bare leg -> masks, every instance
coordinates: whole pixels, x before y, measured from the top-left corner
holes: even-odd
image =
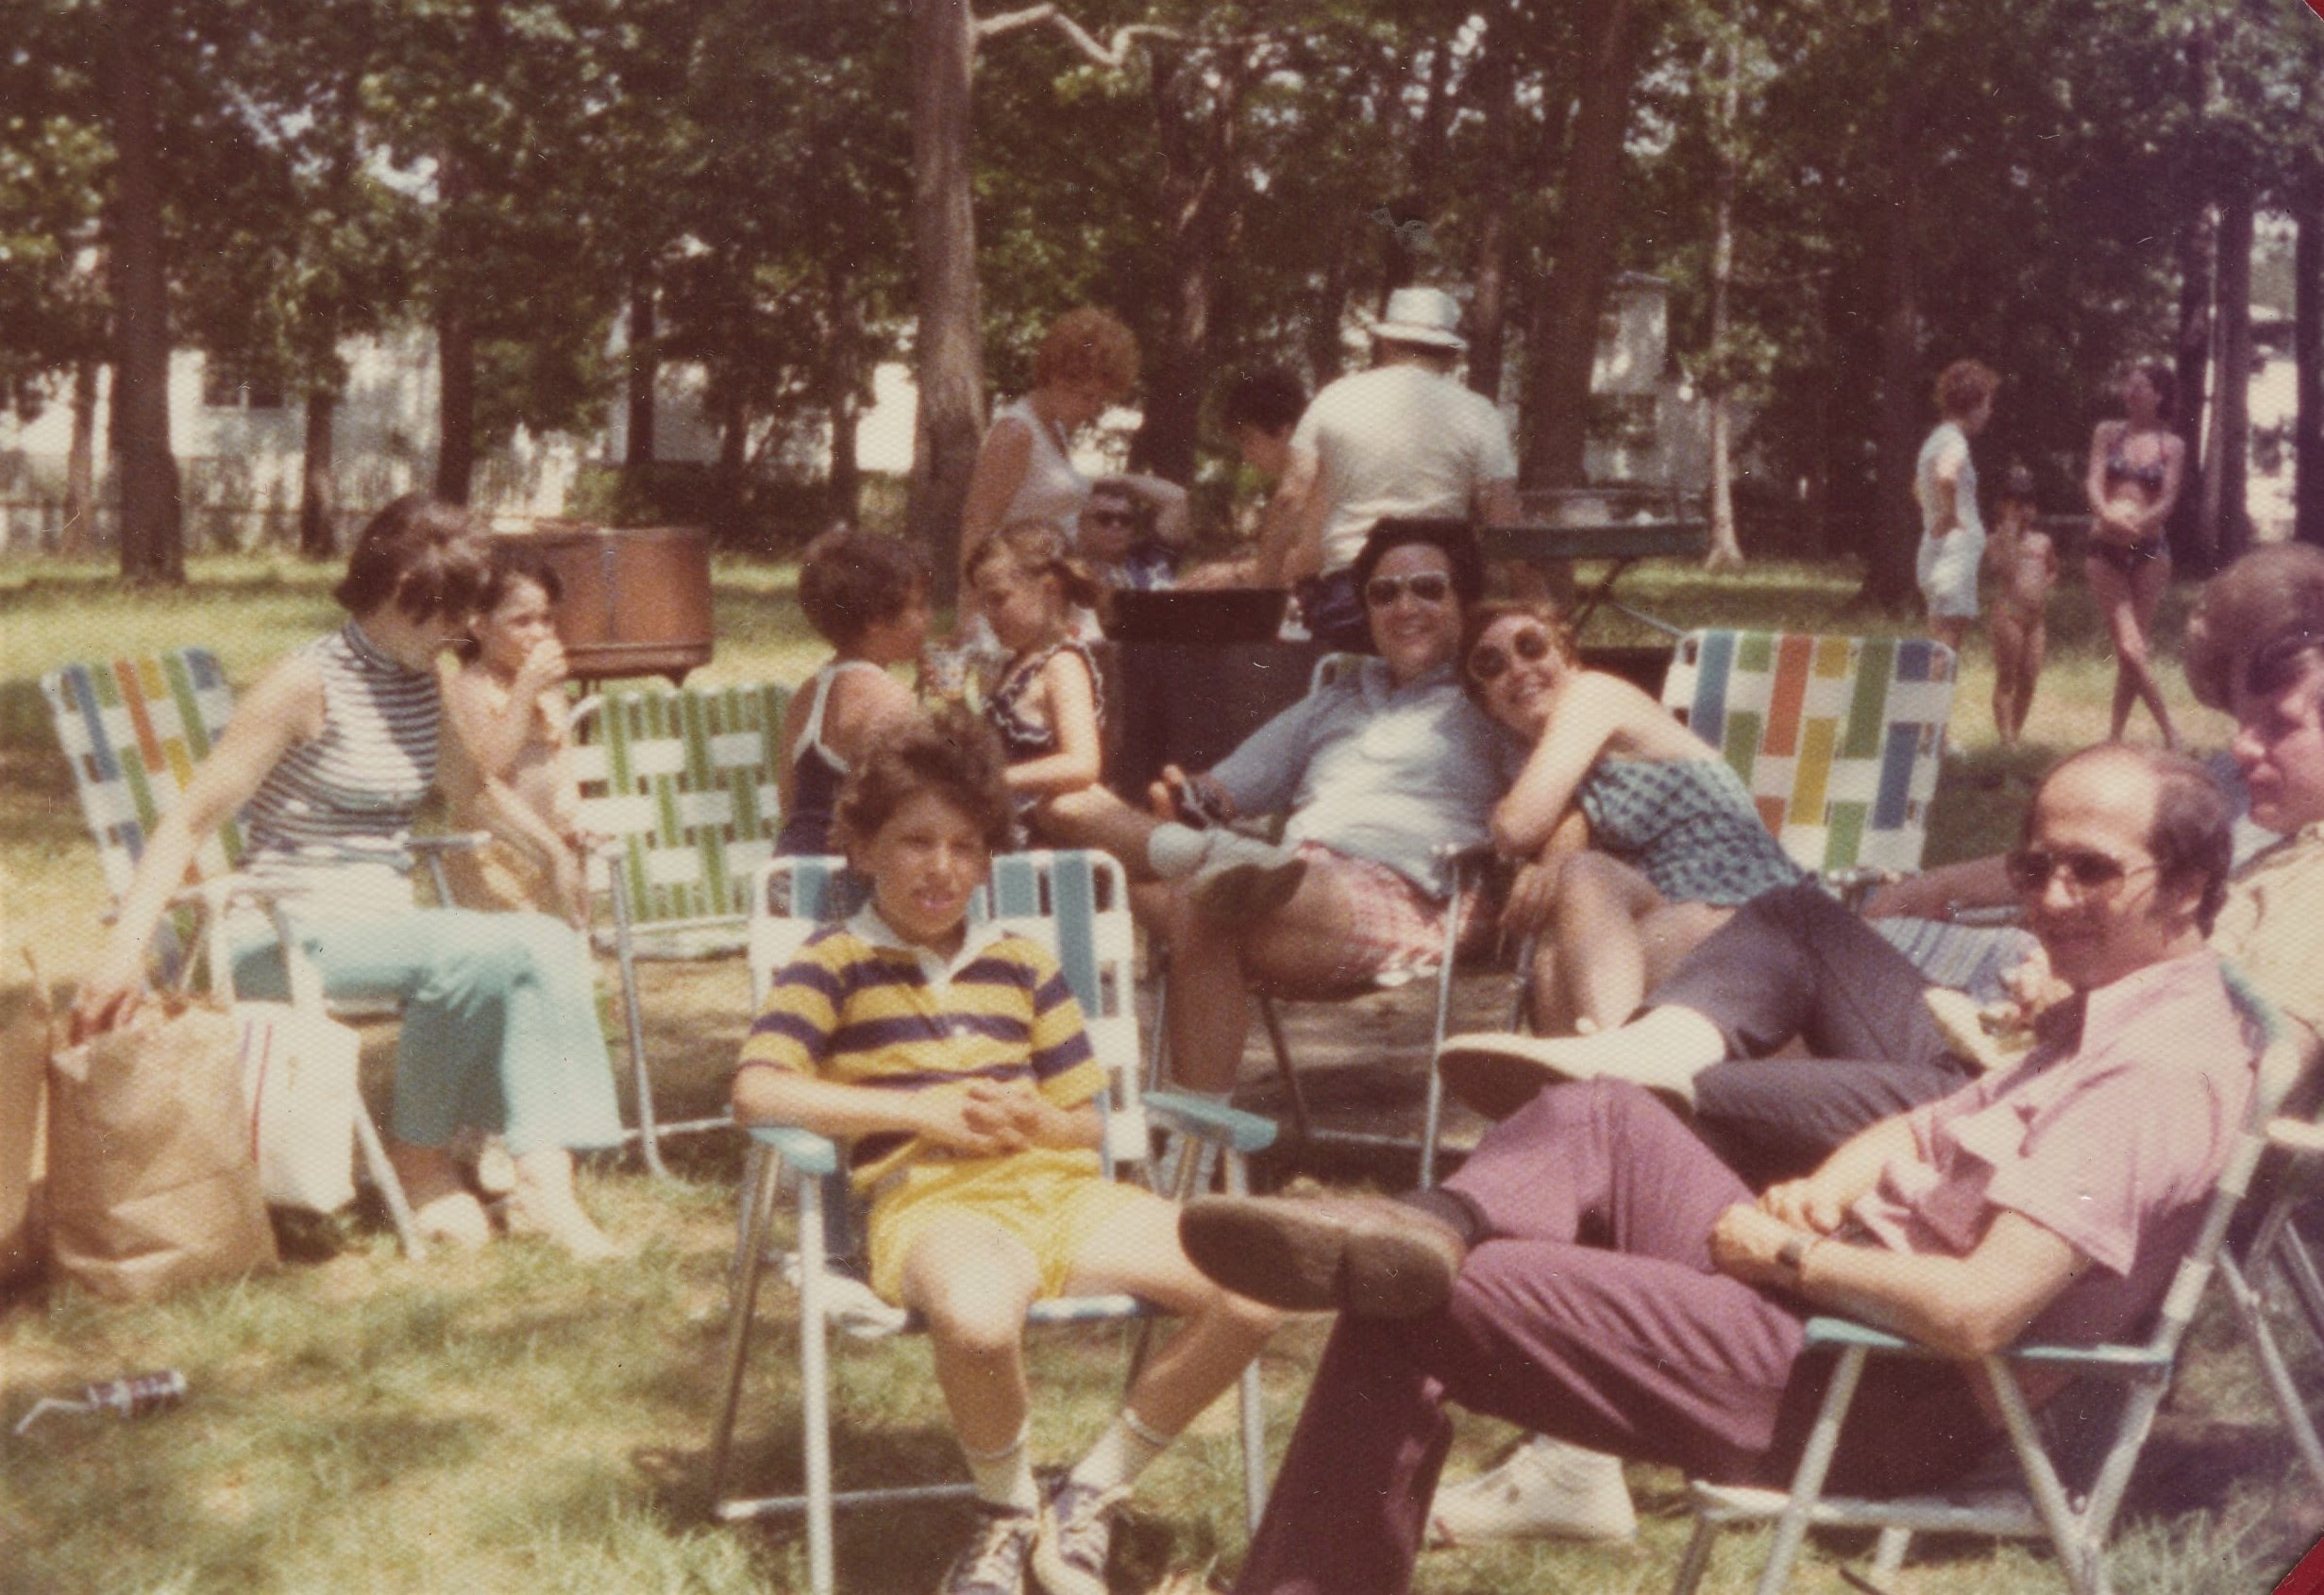
[[[1559,881],[1554,924],[1559,962],[1576,1022],[1587,1020],[1591,1030],[1608,1030],[1631,1017],[1646,990],[1645,953],[1639,922],[1647,914],[1666,903],[1642,873],[1604,853],[1584,853],[1568,860]]]
[[[1340,873],[1325,859],[1308,869],[1295,893],[1279,907],[1240,926],[1224,926],[1196,917],[1184,892],[1173,891],[1155,925],[1170,947],[1170,1030],[1173,1081],[1189,1090],[1226,1091],[1234,1085],[1248,1025],[1248,994],[1256,989],[1296,996],[1342,992],[1360,985],[1370,970],[1348,955],[1357,922]]]
[[[2116,660],[2117,673],[2113,701],[2110,738],[2118,741],[2124,737],[2132,708],[2143,700],[2155,716],[2166,746],[2176,747],[2176,737],[2161,690],[2150,669],[2147,633],[2168,580],[2169,565],[2164,561],[2145,562],[2135,577],[2126,576],[2104,560],[2093,557],[2084,562],[2090,587],[2102,607]]]
[[[1129,1292],[1179,1315],[1183,1325],[1144,1367],[1124,1403],[1150,1428],[1174,1436],[1228,1388],[1271,1335],[1281,1317],[1274,1310],[1223,1289],[1194,1269],[1178,1242],[1176,1206],[1158,1198],[1124,1211],[1095,1234],[1074,1265],[1066,1288],[1072,1293]]]
[[[1022,1352],[1024,1317],[1038,1289],[1038,1267],[1029,1250],[1004,1231],[973,1214],[952,1213],[934,1220],[919,1232],[904,1263],[901,1291],[904,1304],[921,1313],[927,1321],[936,1372],[958,1437],[968,1452],[989,1454],[1009,1449],[1023,1430],[1029,1403]]]
[[[1102,849],[1120,859],[1135,881],[1154,879],[1147,855],[1147,841],[1160,821],[1127,805],[1106,788],[1094,786],[1051,798],[1036,809],[1033,827],[1048,846]]]
[[[1973,616],[1931,616],[1928,625],[1932,639],[1945,645],[1958,654],[1963,646],[1966,635],[1973,622]]]
[[[1993,697],[1993,709],[1997,736],[2003,748],[2014,747],[2021,729],[2018,705],[2026,634],[2016,613],[2005,604],[1996,607],[1990,620],[1996,676]]]
[[[2013,708],[2013,723],[2020,737],[2029,717],[2038,680],[2046,661],[2046,619],[2038,613],[2024,627],[2023,645],[2016,679],[2016,697]]]

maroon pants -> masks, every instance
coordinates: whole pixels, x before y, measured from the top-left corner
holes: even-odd
[[[1751,1193],[1664,1105],[1635,1086],[1599,1082],[1552,1088],[1488,1134],[1447,1188],[1473,1203],[1484,1225],[1443,1310],[1400,1323],[1344,1316],[1335,1330],[1236,1588],[1239,1595],[1362,1595],[1406,1589],[1436,1479],[1452,1436],[1446,1401],[1583,1445],[1721,1480],[1775,1483],[1790,1475],[1828,1374],[1828,1358],[1803,1359],[1805,1303],[1747,1286],[1712,1269],[1708,1240],[1718,1215]],[[1991,1437],[1965,1383],[1953,1370],[1921,1363],[1868,1372],[1837,1473],[1852,1489],[1914,1487],[1962,1469]]]

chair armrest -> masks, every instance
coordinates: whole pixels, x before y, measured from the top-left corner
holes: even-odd
[[[2077,1368],[2098,1373],[2132,1373],[2169,1367],[2169,1356],[2148,1346],[2108,1344],[2084,1347],[2031,1343],[2010,1348],[1998,1354],[2012,1361]],[[1810,1318],[1806,1327],[1806,1343],[1810,1349],[1861,1347],[1873,1352],[1944,1360],[1959,1360],[1913,1341],[1844,1318],[1818,1316]]]
[[[2277,1117],[2270,1121],[2266,1130],[2266,1137],[2270,1145],[2286,1150],[2296,1155],[2324,1154],[2324,1123],[2304,1121],[2289,1117]]]
[[[1218,1103],[1165,1091],[1143,1092],[1141,1100],[1149,1117],[1195,1137],[1226,1146],[1246,1156],[1265,1150],[1276,1139],[1278,1125],[1260,1116]]]
[[[414,853],[461,851],[480,848],[492,840],[490,831],[481,830],[411,836],[407,844]]]
[[[758,1125],[747,1127],[752,1138],[777,1152],[785,1162],[803,1174],[821,1177],[837,1173],[840,1167],[839,1148],[832,1139],[796,1126],[775,1125]]]

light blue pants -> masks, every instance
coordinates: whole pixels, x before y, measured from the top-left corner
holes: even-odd
[[[429,908],[387,919],[293,919],[295,934],[334,999],[393,999],[403,1008],[394,1091],[393,1133],[413,1146],[442,1147],[464,1125],[500,1133],[514,1156],[555,1146],[577,1149],[617,1145],[623,1134],[593,984],[574,929],[544,914]],[[236,993],[246,999],[284,1000],[289,991],[278,940],[270,932],[234,946],[232,964]]]

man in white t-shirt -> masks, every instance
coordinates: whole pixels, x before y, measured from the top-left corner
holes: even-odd
[[[1935,389],[1945,418],[1924,443],[1915,464],[1914,491],[1925,529],[1916,555],[1916,576],[1928,607],[1930,635],[1958,652],[1979,611],[1979,579],[1986,539],[1978,500],[1978,480],[1969,444],[1989,423],[1999,376],[1978,361],[1962,359],[1945,368]]]
[[[1458,304],[1440,289],[1416,287],[1397,290],[1372,331],[1376,358],[1373,369],[1334,381],[1315,396],[1295,428],[1278,496],[1296,527],[1280,576],[1294,582],[1308,630],[1331,647],[1370,651],[1369,622],[1347,571],[1374,525],[1387,518],[1454,519],[1490,524],[1515,520],[1516,459],[1507,425],[1492,402],[1462,386],[1452,374],[1466,343],[1458,332]]]

